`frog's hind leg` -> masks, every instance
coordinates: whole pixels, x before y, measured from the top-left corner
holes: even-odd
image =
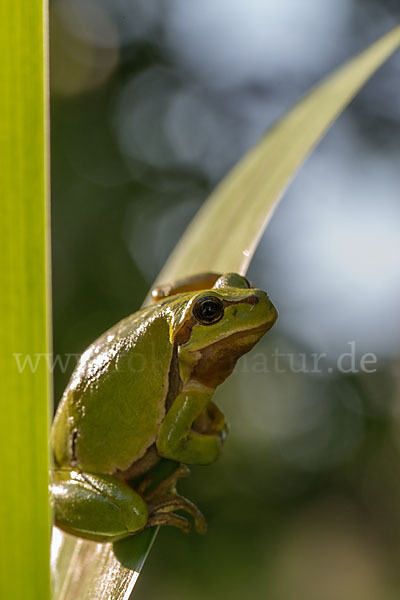
[[[133,534],[143,529],[146,525],[148,518],[148,510],[145,500],[136,492],[125,483],[112,476],[82,472],[66,468],[62,468],[53,470],[53,480],[50,486],[50,496],[55,518],[56,525],[68,533],[99,542],[113,542]]]
[[[151,479],[145,479],[138,488],[139,493],[144,493],[144,498],[148,504],[149,516],[147,526],[160,525],[172,525],[180,528],[185,532],[190,531],[190,524],[188,520],[180,516],[174,514],[173,511],[178,510],[184,511],[188,513],[193,517],[195,529],[199,533],[206,533],[207,527],[204,517],[198,508],[190,501],[177,493],[176,488],[177,479],[186,477],[190,474],[190,470],[186,465],[180,464],[174,472],[163,480],[151,491],[146,493],[145,491],[151,484]]]

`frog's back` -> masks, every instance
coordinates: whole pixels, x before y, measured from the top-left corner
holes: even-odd
[[[125,319],[109,330],[93,343],[82,356],[65,392],[54,421],[52,435],[56,463],[61,466],[75,466],[90,472],[113,473],[117,470],[124,470],[144,454],[146,450],[155,440],[159,426],[165,414],[165,401],[168,390],[169,372],[173,349],[169,337],[169,327],[167,319],[152,309],[146,309]]]

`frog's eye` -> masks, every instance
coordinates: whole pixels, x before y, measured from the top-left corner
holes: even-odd
[[[224,306],[222,301],[218,298],[214,296],[204,296],[195,303],[193,310],[193,314],[199,323],[206,325],[209,325],[215,323],[220,320],[223,316],[224,312]]]

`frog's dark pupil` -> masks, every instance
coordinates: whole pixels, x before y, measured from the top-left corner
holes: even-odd
[[[223,314],[223,303],[217,298],[211,297],[205,297],[198,301],[194,308],[194,315],[201,323],[206,324],[211,324],[216,322],[222,318]]]
[[[214,302],[208,301],[209,302],[204,302],[201,309],[204,317],[209,318],[214,318],[217,313],[218,315],[218,308]]]

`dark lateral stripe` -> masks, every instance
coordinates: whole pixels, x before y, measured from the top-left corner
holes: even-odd
[[[182,345],[188,342],[191,336],[193,327],[197,322],[193,314],[190,319],[182,325],[182,326],[177,332],[174,340],[177,345]],[[254,294],[245,298],[235,301],[222,299],[225,308],[229,306],[245,303],[252,305],[257,304],[259,300]]]

